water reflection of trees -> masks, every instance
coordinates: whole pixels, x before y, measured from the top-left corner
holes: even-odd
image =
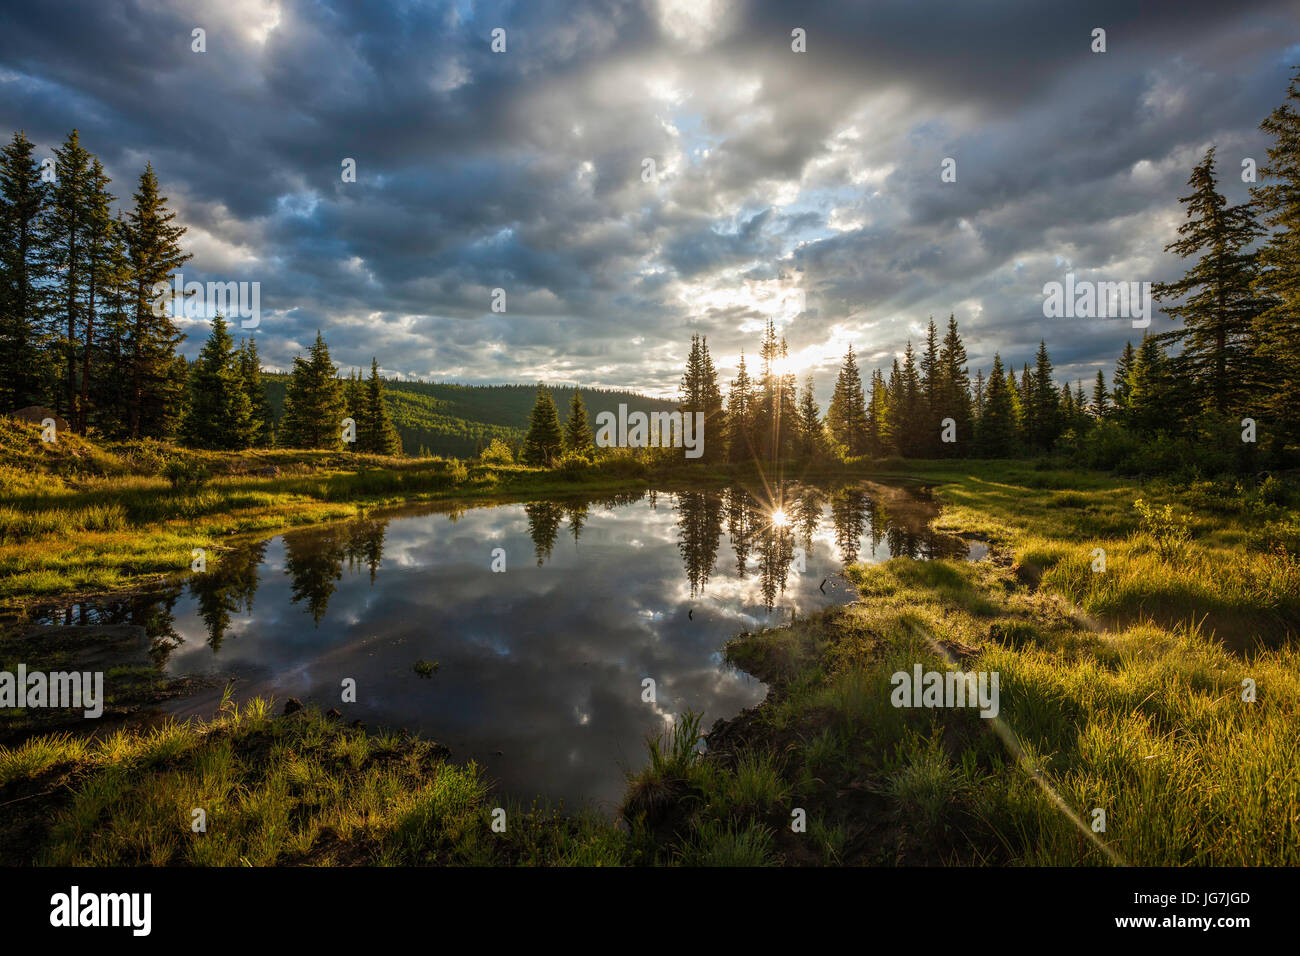
[[[566,510],[569,521],[570,532],[573,536],[575,543],[580,539],[581,532],[587,520],[589,511],[587,504],[577,504],[568,506]]]
[[[83,601],[63,606],[48,607],[34,614],[30,623],[46,626],[115,626],[128,625],[142,627],[151,640],[150,655],[156,665],[162,666],[173,649],[184,642],[175,625],[175,605],[185,588],[180,584],[170,584],[161,587],[134,593],[105,604]]]
[[[684,563],[692,597],[702,592],[714,568],[723,522],[723,503],[719,495],[709,492],[683,492],[678,497],[676,506],[678,514],[678,548]]]
[[[265,556],[267,542],[257,544],[223,553],[204,572],[191,575],[187,582],[190,593],[196,601],[197,612],[208,634],[207,642],[214,652],[219,651],[232,617],[236,613],[251,611],[258,584],[258,569]]]
[[[559,532],[560,526],[565,516],[565,509],[561,504],[551,501],[530,502],[524,506],[530,536],[533,542],[538,567],[550,558]]]
[[[857,560],[861,539],[872,518],[872,502],[866,491],[849,487],[835,490],[830,497],[830,510],[836,544],[842,562],[847,565]]]
[[[842,563],[859,560],[868,541],[873,556],[883,541],[889,555],[925,559],[965,554],[965,542],[931,530],[938,506],[921,491],[877,485],[818,487],[787,483],[757,496],[737,486],[723,491],[686,491],[667,497],[675,511],[678,549],[692,598],[704,591],[715,571],[724,527],[735,559],[736,574],[744,579],[755,570],[763,606],[770,610],[787,586],[797,543],[812,558],[816,538],[829,530]],[[183,584],[172,584],[100,605],[82,602],[42,610],[33,620],[48,624],[127,624],[143,626],[152,639],[153,653],[160,664],[182,640],[175,626],[175,602],[188,589],[214,652],[219,651],[237,614],[250,614],[268,544],[264,542],[221,553],[204,573],[190,575]],[[284,536],[285,572],[291,578],[291,596],[320,624],[346,567],[350,573],[368,573],[372,586],[382,563],[388,522],[369,518]],[[580,500],[531,502],[523,506],[539,566],[550,558],[565,520],[576,542],[588,525],[591,509],[618,509],[645,499],[657,508],[658,497],[637,489]],[[779,506],[789,520],[774,523],[773,514]]]
[[[614,494],[600,498],[564,501],[543,501],[531,502],[524,505],[529,535],[533,543],[538,566],[542,566],[552,555],[561,524],[567,518],[569,531],[577,543],[586,526],[592,506],[611,509],[628,505],[647,497],[647,491],[633,491]]]
[[[678,496],[679,548],[693,595],[703,588],[716,557],[717,533],[706,517],[721,511],[738,576],[747,576],[755,564],[764,607],[770,610],[787,586],[797,542],[810,557],[827,518],[839,558],[843,565],[874,556],[883,542],[889,555],[924,559],[965,554],[965,544],[958,539],[934,532],[930,527],[938,508],[927,496],[910,489],[848,484],[827,488],[785,483],[756,495],[736,486],[719,495],[711,492],[684,493]],[[773,520],[778,509],[785,514],[785,521]]]
[[[790,523],[777,524],[773,516],[778,506],[765,503],[747,491],[732,487],[724,496],[728,538],[735,554],[737,573],[742,576],[748,574],[751,555],[757,563],[760,590],[764,608],[770,610],[779,594],[784,593],[794,556],[795,530]],[[783,487],[774,496],[778,502],[786,500]],[[799,514],[792,499],[790,508]]]
[[[355,573],[365,568],[373,585],[382,560],[387,522],[371,518],[331,527],[312,533],[300,533],[285,536],[285,571],[291,578],[291,598],[294,603],[304,603],[315,624],[319,624],[342,575],[345,561],[349,571]]]

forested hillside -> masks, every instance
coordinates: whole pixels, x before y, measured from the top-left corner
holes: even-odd
[[[517,449],[521,445],[536,396],[536,385],[499,385],[481,386],[389,380],[384,382],[384,398],[406,453],[414,455],[424,449],[432,455],[469,457],[498,437]],[[582,392],[592,425],[599,411],[616,411],[620,402],[628,405],[629,411],[672,410],[677,404],[628,392],[582,388]],[[264,372],[262,376],[276,422],[282,417],[288,374]],[[567,387],[548,388],[558,408],[568,409],[574,389]]]

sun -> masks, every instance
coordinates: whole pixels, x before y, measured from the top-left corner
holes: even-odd
[[[779,508],[774,510],[771,516],[772,525],[779,528],[790,526],[790,519],[784,510]]]

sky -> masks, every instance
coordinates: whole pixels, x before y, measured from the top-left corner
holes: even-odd
[[[525,0],[501,3],[75,0],[5,5],[0,12],[0,136],[23,128],[45,158],[74,129],[104,163],[119,201],[127,204],[148,161],[187,230],[185,280],[260,282],[259,348],[266,368],[288,368],[320,330],[343,368],[378,362],[384,375],[473,383],[549,382],[675,395],[693,333],[706,336],[726,390],[741,351],[754,359],[768,318],[789,341],[791,371],[814,376],[823,407],[849,343],[867,375],[955,314],[974,374],[998,353],[1019,368],[1045,339],[1061,380],[1092,379],[1143,333],[1125,319],[1044,318],[1044,284],[1072,274],[1096,281],[1163,281],[1183,271],[1165,246],[1175,238],[1191,168],[1216,145],[1221,189],[1232,203],[1247,199],[1241,161],[1265,162],[1268,139],[1257,126],[1283,99],[1300,52],[1300,11],[1293,2],[1132,0],[828,3],[707,0]],[[206,319],[182,320],[191,357],[206,338]],[[1096,28],[1105,30],[1106,52],[1092,52]],[[955,182],[941,180],[944,159],[955,161]],[[504,290],[504,311],[493,312],[493,289]],[[355,161],[355,182],[343,181],[346,159]]]

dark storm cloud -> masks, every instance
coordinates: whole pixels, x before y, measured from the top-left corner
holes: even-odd
[[[341,365],[362,366],[375,354],[386,372],[477,381],[550,379],[671,391],[691,332],[705,332],[727,376],[740,349],[755,352],[754,327],[773,315],[823,392],[848,341],[885,364],[930,318],[958,314],[973,365],[988,366],[996,349],[1017,366],[1046,338],[1065,377],[1090,376],[1136,334],[1127,324],[1043,319],[1040,288],[1069,269],[1118,280],[1162,280],[1178,267],[1166,253],[1188,173],[1207,145],[1218,144],[1223,190],[1240,202],[1239,160],[1264,155],[1257,124],[1281,99],[1299,36],[1289,3],[1101,2],[1070,10],[1053,3],[733,3],[692,0],[415,4],[241,0],[220,4],[134,2],[25,5],[8,13],[0,38],[0,125],[29,132],[45,156],[74,126],[105,163],[123,200],[148,159],[190,230],[187,278],[260,280],[264,318],[259,334],[267,363],[281,367],[321,328]],[[1107,30],[1107,53],[1088,51],[1093,27]],[[807,30],[808,53],[790,52],[792,28]],[[957,183],[940,183],[939,163],[956,159]],[[190,52],[193,28],[207,30],[207,53]],[[507,53],[490,51],[493,28],[507,29]],[[489,311],[494,288],[507,290],[507,313]],[[342,159],[356,159],[357,183],[340,181]],[[204,328],[196,322],[187,349],[196,349]],[[642,180],[646,158],[658,176]]]

